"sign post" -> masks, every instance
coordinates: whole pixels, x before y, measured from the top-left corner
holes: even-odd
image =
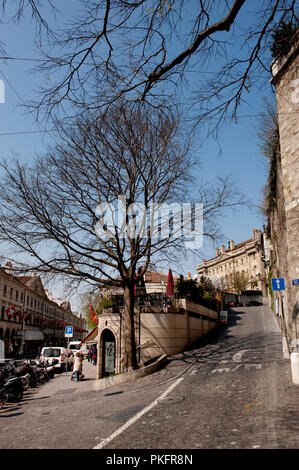
[[[228,320],[228,312],[226,311],[220,311],[220,322],[227,324]]]
[[[285,290],[285,279],[283,278],[272,278],[271,280],[272,290],[274,291],[278,291]]]
[[[65,329],[65,337],[67,337],[68,338],[67,345],[67,349],[69,349],[69,338],[71,337],[73,337],[73,326],[66,326]],[[68,360],[67,359],[66,370],[67,371],[68,364]]]

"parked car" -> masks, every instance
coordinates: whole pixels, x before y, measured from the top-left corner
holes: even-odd
[[[55,369],[62,371],[66,370],[71,368],[73,361],[73,355],[71,350],[64,347],[56,346],[46,346],[48,347],[43,347],[40,356],[40,361],[48,361],[49,365],[55,362]]]
[[[262,306],[263,304],[264,303],[254,300],[250,301],[248,301],[246,302],[246,306]]]

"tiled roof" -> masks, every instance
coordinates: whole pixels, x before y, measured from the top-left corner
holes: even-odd
[[[166,284],[167,282],[168,274],[156,273],[158,272],[151,271],[147,271],[145,274],[145,282],[148,283],[158,283],[162,282],[162,279]],[[174,282],[177,278],[178,277],[173,276]]]

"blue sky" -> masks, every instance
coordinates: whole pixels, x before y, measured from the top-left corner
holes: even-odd
[[[196,177],[210,182],[215,181],[217,177],[229,174],[253,205],[252,209],[243,207],[235,213],[227,211],[221,219],[221,228],[225,235],[224,242],[233,239],[237,243],[250,238],[254,228],[262,228],[263,220],[261,215],[257,208],[261,200],[261,191],[267,177],[265,161],[258,148],[255,130],[256,116],[263,110],[263,100],[266,96],[273,95],[269,83],[265,80],[264,87],[254,91],[248,95],[248,104],[241,105],[240,118],[237,124],[233,123],[227,125],[221,129],[218,143],[212,140],[207,142],[198,141],[198,149],[201,160],[201,166]],[[29,71],[39,63],[24,60],[6,61],[0,60],[0,78],[5,84],[5,103],[0,104],[0,158],[10,160],[12,153],[16,153],[25,161],[30,161],[35,153],[43,152],[45,144],[53,142],[54,134],[34,132],[40,130],[33,115],[28,114],[20,105],[22,100],[26,101],[32,97],[36,97],[41,78],[37,72]],[[1,25],[1,36],[6,45],[7,55],[11,57],[24,58],[38,58],[35,39],[35,26],[29,19],[18,25]],[[196,267],[203,257],[209,258],[214,256],[216,246],[206,240],[199,254],[191,254],[181,262],[181,272],[185,274],[189,271],[195,275]],[[62,18],[66,18],[70,5],[74,5],[74,1],[67,0],[59,3],[60,10],[62,5]],[[62,293],[57,292],[57,297]],[[255,0],[251,3],[256,4]]]

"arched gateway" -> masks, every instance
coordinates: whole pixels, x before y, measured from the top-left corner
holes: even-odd
[[[110,329],[106,328],[102,331],[100,342],[100,352],[99,359],[101,362],[101,376],[106,377],[116,372],[116,341],[115,337],[113,333]]]

